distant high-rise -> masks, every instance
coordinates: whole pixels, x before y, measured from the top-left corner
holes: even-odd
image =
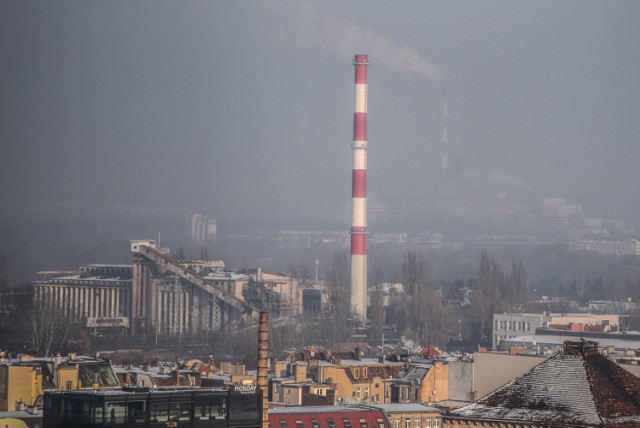
[[[187,227],[187,233],[191,239],[195,242],[202,244],[206,242],[215,242],[217,237],[217,219],[206,218],[197,213],[192,215],[189,219]]]
[[[355,101],[353,143],[352,207],[351,248],[351,307],[354,317],[364,320],[366,316],[367,261],[367,208],[366,185],[367,163],[367,83],[368,55],[355,55],[354,63],[355,67]]]

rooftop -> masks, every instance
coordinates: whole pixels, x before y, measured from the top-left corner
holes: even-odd
[[[453,417],[478,420],[524,421],[551,425],[628,427],[640,425],[640,380],[598,352],[597,342],[582,341],[576,342],[565,342],[563,351],[539,364],[526,373],[474,403],[452,412]]]

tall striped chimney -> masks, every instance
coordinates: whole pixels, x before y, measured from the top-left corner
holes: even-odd
[[[358,319],[366,320],[367,260],[367,209],[366,186],[367,160],[367,79],[368,55],[355,55],[354,63],[355,67],[355,103],[353,141],[352,206],[351,251],[351,307],[353,316]]]
[[[446,182],[448,178],[448,105],[445,91],[443,93],[443,101],[442,134],[441,151],[440,174],[440,178],[442,183]]]

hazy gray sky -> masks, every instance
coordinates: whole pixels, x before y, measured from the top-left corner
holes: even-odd
[[[108,201],[112,203],[190,207],[218,217],[289,215],[300,212],[349,208],[350,198],[354,53],[369,53],[369,194],[382,202],[391,193],[407,199],[425,192],[438,176],[442,91],[446,88],[449,104],[450,157],[477,171],[496,170],[525,181],[536,195],[567,196],[572,202],[614,204],[621,213],[638,217],[640,172],[640,1],[328,1],[316,2],[284,1],[42,1],[4,0],[0,12],[0,142],[0,201]]]

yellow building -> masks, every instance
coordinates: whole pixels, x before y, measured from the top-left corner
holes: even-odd
[[[397,362],[382,361],[378,359],[344,359],[331,362],[312,360],[308,362],[308,374],[315,382],[335,385],[336,401],[341,404],[354,403],[391,403],[391,383],[403,369],[403,363]]]
[[[409,404],[391,404],[371,405],[371,407],[377,408],[383,410],[388,416],[391,424],[391,428],[440,428],[442,424],[441,414],[439,409],[427,406],[417,403],[411,403]]]
[[[7,365],[5,366],[0,366],[0,411],[13,411],[17,410],[16,403],[24,403],[28,406],[34,405],[38,396],[43,392],[42,373],[34,367],[29,366]]]
[[[428,403],[447,400],[449,397],[449,365],[439,361],[430,363],[406,363],[404,370],[399,374],[398,379],[393,382],[391,386],[391,402],[396,403]]]
[[[72,354],[69,358],[63,358],[59,356],[52,358],[32,358],[24,355],[20,360],[9,360],[0,365],[0,411],[16,411],[16,403],[22,403],[26,406],[33,406],[45,390],[59,389],[64,390],[71,390],[100,387],[116,387],[120,385],[109,361],[102,359]]]

